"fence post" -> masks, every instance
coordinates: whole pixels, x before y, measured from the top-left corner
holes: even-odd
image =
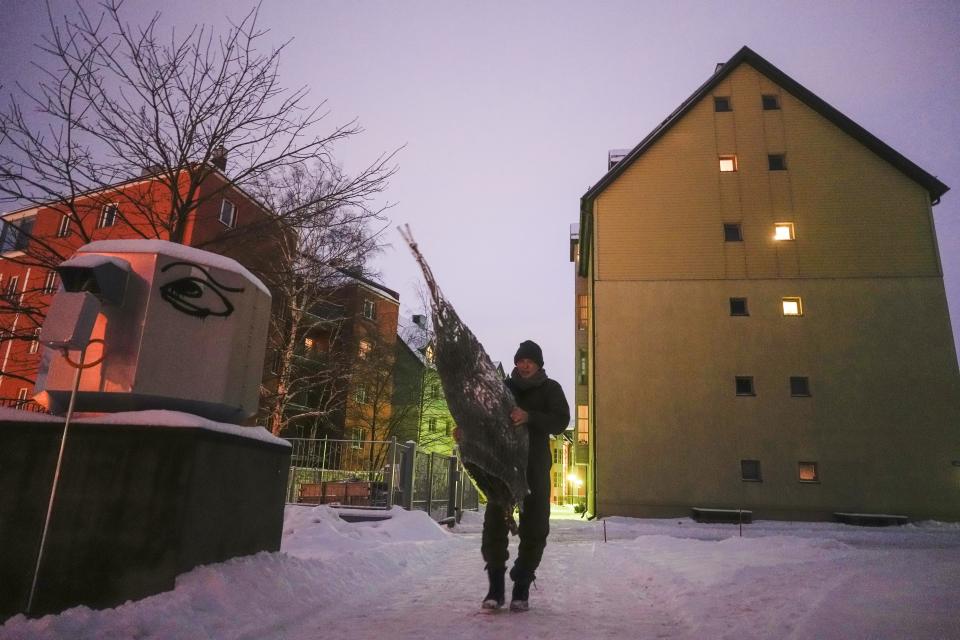
[[[434,463],[434,453],[432,452],[428,455],[427,478],[427,485],[426,513],[432,517],[433,487]]]
[[[327,456],[328,436],[325,434],[323,442],[322,454],[319,467],[320,467],[320,475],[319,482],[322,488],[324,479],[323,478],[324,472],[327,462]],[[321,493],[323,490],[321,487]]]
[[[401,467],[401,488],[403,503],[401,506],[408,510],[413,510],[413,495],[415,468],[417,449],[417,444],[413,441],[407,441],[403,455],[403,459]]]
[[[457,499],[460,480],[458,465],[458,459],[453,455],[448,458],[448,486],[447,507],[446,518],[454,517],[459,520],[457,512]]]
[[[397,453],[397,444],[396,437],[392,436],[390,443],[390,453],[389,476],[387,483],[387,491],[386,508],[388,509],[392,508],[393,503],[396,475]]]

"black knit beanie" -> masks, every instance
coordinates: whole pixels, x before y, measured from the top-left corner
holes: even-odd
[[[514,357],[514,363],[523,358],[529,359],[535,362],[541,369],[544,365],[542,351],[539,345],[529,339],[520,344],[518,349]]]

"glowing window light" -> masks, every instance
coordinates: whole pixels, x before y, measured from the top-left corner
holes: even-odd
[[[774,240],[780,241],[793,240],[795,239],[794,223],[784,222],[786,223],[775,223],[775,229]]]
[[[737,155],[726,155],[719,157],[719,166],[721,172],[737,172]]]
[[[782,299],[783,316],[803,316],[802,302],[800,297],[786,297]]]
[[[799,480],[803,482],[818,482],[819,480],[817,469],[817,462],[799,462]]]

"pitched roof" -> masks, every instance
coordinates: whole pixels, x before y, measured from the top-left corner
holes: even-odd
[[[703,98],[711,93],[714,88],[742,63],[748,64],[852,137],[926,189],[930,195],[932,204],[937,204],[941,196],[948,191],[949,187],[898,152],[796,81],[745,45],[725,63],[718,65],[715,73],[612,168],[581,197],[581,252],[588,251],[588,243],[583,242],[592,231],[591,216],[593,201],[635,161]],[[581,275],[585,275],[586,261],[584,254],[580,266]]]

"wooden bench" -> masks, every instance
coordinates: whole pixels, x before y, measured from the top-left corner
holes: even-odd
[[[704,523],[728,523],[737,524],[741,523],[746,524],[752,523],[752,511],[747,510],[725,509],[717,509],[695,507],[691,509],[693,521]]]
[[[328,504],[335,503],[351,505],[366,505],[370,503],[371,493],[371,483],[359,481],[327,481],[322,483],[301,483],[298,488],[297,502],[307,504]]]
[[[901,515],[879,514],[849,513],[842,512],[834,512],[833,516],[836,521],[841,523],[858,526],[880,526],[903,525],[909,523],[909,517]]]
[[[299,485],[298,489],[297,500],[298,503],[313,504],[320,504],[322,495],[322,485],[319,483],[304,483]]]

